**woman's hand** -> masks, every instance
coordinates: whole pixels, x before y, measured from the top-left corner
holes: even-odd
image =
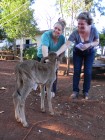
[[[76,45],[76,48],[80,49],[82,52],[84,49],[84,44],[82,43],[80,43]]]
[[[87,44],[80,43],[75,46],[82,51],[83,51],[89,48],[90,46],[91,48],[91,43],[85,43]]]
[[[90,43],[85,43],[87,44],[83,44],[82,49],[83,51],[93,46],[91,46],[91,43]]]

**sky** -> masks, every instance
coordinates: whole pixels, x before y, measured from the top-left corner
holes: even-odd
[[[53,28],[54,23],[57,22],[57,21],[60,16],[61,15],[58,15],[55,8],[56,8],[54,5],[56,0],[35,0],[35,5],[34,3],[33,8],[35,11],[35,18],[38,24],[38,26],[40,30],[44,30],[48,29]],[[98,30],[101,31],[104,27],[105,29],[105,16],[100,16],[100,15],[97,11],[97,15],[96,18],[94,18],[95,25]],[[103,3],[101,4],[105,4],[105,0],[103,0]],[[47,22],[48,21],[50,22]]]
[[[96,12],[96,17],[94,19],[95,25],[100,32],[103,28],[105,28],[105,16],[100,16],[100,14],[97,10]],[[102,0],[101,6],[102,5],[103,6],[104,5],[105,7],[105,0]]]
[[[58,20],[58,16],[56,11],[55,8],[54,3],[55,5],[55,0],[35,0],[35,5],[34,3],[33,8],[35,11],[35,18],[37,22],[40,29],[43,30],[47,29],[52,28],[52,27],[57,20]],[[50,22],[47,22],[48,21]]]

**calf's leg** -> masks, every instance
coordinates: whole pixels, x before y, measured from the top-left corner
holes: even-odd
[[[30,92],[31,92],[32,88],[32,87],[28,85],[30,84],[25,84],[25,86],[23,88],[20,102],[19,106],[20,112],[21,123],[22,123],[24,127],[28,127],[28,124],[26,120],[25,111],[25,101]]]
[[[41,97],[41,111],[44,112],[45,112],[45,107],[44,103],[45,99],[45,86],[44,85],[40,85]]]
[[[18,93],[18,89],[16,94],[16,91],[14,95],[13,93],[13,99],[15,110],[15,117],[17,121],[22,123],[24,127],[28,127],[28,124],[26,120],[25,113],[25,101],[29,93],[31,92],[32,88],[31,84],[29,82],[25,82],[25,84],[21,90],[19,90],[20,92],[19,91]]]
[[[54,115],[54,113],[52,105],[52,99],[51,92],[52,84],[49,84],[46,86],[47,90],[47,97],[49,109],[50,115]]]
[[[21,122],[20,116],[19,103],[21,99],[20,93],[19,93],[17,89],[13,94],[13,100],[15,112],[15,117],[18,122]]]

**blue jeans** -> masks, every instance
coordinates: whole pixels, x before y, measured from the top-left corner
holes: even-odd
[[[74,68],[73,83],[73,91],[79,94],[79,85],[81,70],[83,62],[84,64],[84,77],[83,90],[84,95],[86,93],[87,95],[90,88],[91,79],[92,71],[92,67],[95,55],[95,51],[94,48],[89,49],[84,51],[82,51],[77,48],[75,48],[73,52],[73,62]]]
[[[52,92],[56,93],[57,91],[57,83],[58,75],[57,77],[58,71],[56,71],[56,79],[53,84],[52,88]]]

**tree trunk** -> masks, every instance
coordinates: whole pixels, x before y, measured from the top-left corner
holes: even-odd
[[[13,43],[14,55],[15,56],[17,56],[17,50],[16,43],[16,39],[14,39]]]

